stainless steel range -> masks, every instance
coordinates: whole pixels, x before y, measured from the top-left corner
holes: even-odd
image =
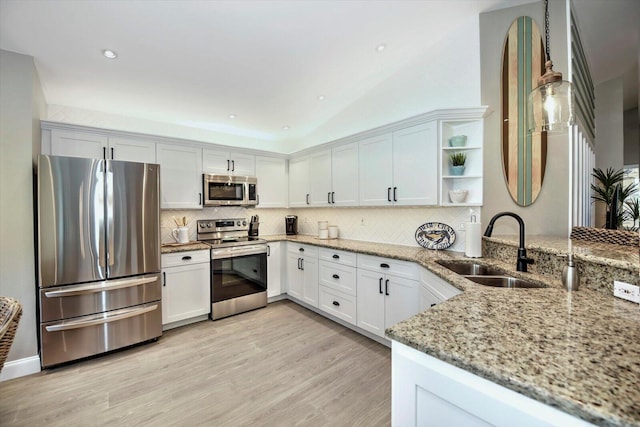
[[[266,306],[267,302],[267,242],[254,236],[248,236],[249,222],[243,218],[229,219],[201,220],[197,221],[197,240],[211,244],[211,301],[212,305],[210,317],[214,320]]]

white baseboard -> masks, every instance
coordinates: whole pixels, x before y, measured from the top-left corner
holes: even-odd
[[[41,371],[40,360],[39,355],[28,357],[12,361],[6,362],[0,374],[0,382],[36,373]]]

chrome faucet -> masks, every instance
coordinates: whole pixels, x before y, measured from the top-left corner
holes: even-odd
[[[534,264],[534,260],[526,256],[525,241],[525,226],[524,222],[520,216],[511,212],[500,212],[491,219],[484,234],[485,237],[490,237],[492,233],[494,224],[497,219],[503,216],[510,216],[516,219],[519,225],[519,244],[517,260],[517,271],[527,272],[527,264]]]

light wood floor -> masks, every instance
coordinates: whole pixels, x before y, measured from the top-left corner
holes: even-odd
[[[165,426],[169,425],[184,426],[390,426],[391,362],[388,348],[288,301],[279,301],[262,309],[213,322],[206,321],[165,332],[159,341],[83,362],[0,383],[0,425],[5,426]]]

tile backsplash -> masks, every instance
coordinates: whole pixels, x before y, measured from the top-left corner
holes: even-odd
[[[299,234],[316,235],[318,221],[328,221],[330,225],[336,225],[339,229],[339,237],[345,239],[376,242],[409,246],[418,246],[415,239],[415,231],[419,225],[429,222],[442,222],[452,227],[456,233],[456,241],[450,249],[456,251],[464,251],[465,233],[460,224],[468,221],[472,213],[480,220],[481,207],[394,207],[338,208],[278,209],[251,209],[239,207],[222,207],[218,208],[204,208],[200,210],[162,210],[161,215],[161,242],[166,243],[173,242],[171,230],[176,228],[172,218],[186,216],[188,221],[190,240],[196,240],[196,223],[197,219],[247,218],[256,214],[260,216],[260,227],[259,231],[261,235],[285,234],[284,215],[298,215],[298,230]]]

